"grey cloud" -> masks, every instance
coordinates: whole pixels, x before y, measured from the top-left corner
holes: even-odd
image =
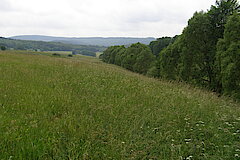
[[[6,0],[1,0],[0,11],[1,12],[8,12],[13,10],[11,3]]]
[[[166,1],[154,0],[100,0],[39,0],[1,0],[0,10],[1,14],[0,29],[4,36],[10,36],[22,34],[40,34],[60,36],[134,36],[155,37],[172,35],[176,34],[180,34],[182,30],[187,23],[187,21],[193,14],[197,10],[210,8],[210,4],[214,4],[215,0],[170,0]]]

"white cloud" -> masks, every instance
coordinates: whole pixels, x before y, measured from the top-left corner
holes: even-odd
[[[142,0],[65,0],[1,0],[0,13],[0,30],[1,36],[8,36],[28,34],[35,34],[59,36],[73,36],[77,37],[86,36],[132,36],[149,37],[172,36],[176,34],[180,34],[182,30],[186,25],[188,19],[192,16],[195,11],[205,10],[209,9],[212,4],[214,4],[215,0],[148,0],[150,1]]]

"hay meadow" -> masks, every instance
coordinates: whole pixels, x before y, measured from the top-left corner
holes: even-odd
[[[219,97],[213,93],[182,83],[151,78],[131,72],[117,66],[104,63],[96,58],[77,56],[72,57],[62,56],[55,57],[48,53],[44,53],[25,51],[0,51],[0,159],[22,160],[31,159],[137,159],[160,159],[165,160],[174,159],[227,159],[236,160],[240,158],[240,103],[223,96]]]

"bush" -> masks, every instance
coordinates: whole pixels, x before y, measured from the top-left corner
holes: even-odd
[[[5,46],[2,46],[0,47],[2,51],[3,49],[3,51],[7,49],[6,48]]]
[[[54,53],[51,55],[56,56],[61,56],[61,55],[57,53]]]

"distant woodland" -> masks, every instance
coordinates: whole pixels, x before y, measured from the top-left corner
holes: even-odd
[[[68,44],[87,45],[108,46],[119,45],[127,45],[139,42],[144,44],[148,44],[152,41],[156,39],[151,37],[146,38],[142,38],[124,37],[78,37],[80,38],[74,37],[54,37],[50,36],[32,35],[21,35],[23,36],[18,36],[10,37],[11,39],[26,40],[44,41],[49,42],[60,42]]]
[[[106,48],[101,46],[83,45],[67,44],[59,42],[50,42],[38,41],[20,40],[6,38],[0,37],[0,46],[2,49],[3,50],[9,49],[22,50],[26,50],[45,51],[72,51],[74,55],[75,54],[82,54],[91,56],[95,56],[96,51],[97,52],[101,52]]]
[[[240,7],[237,0],[217,0],[215,5],[210,8],[206,13],[202,11],[194,13],[193,17],[189,19],[188,24],[183,31],[182,34],[174,37],[163,37],[151,42],[148,46],[140,43],[133,44],[129,47],[121,46],[112,46],[105,50],[101,57],[101,59],[105,62],[118,65],[135,72],[155,77],[168,79],[182,81],[201,87],[207,88],[222,95],[228,95],[238,99],[240,99],[240,12]]]

